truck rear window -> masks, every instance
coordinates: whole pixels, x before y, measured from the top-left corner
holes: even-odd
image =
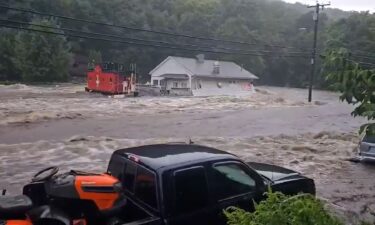
[[[124,170],[124,173],[122,183],[126,190],[132,193],[134,193],[134,183],[137,170],[137,166],[135,163],[128,161],[128,162]]]
[[[140,166],[138,168],[135,184],[135,196],[153,208],[157,209],[156,188],[156,181],[155,174],[148,170]]]
[[[128,192],[132,195],[136,196],[140,200],[152,208],[157,209],[157,194],[156,175],[151,171],[140,165],[136,164],[136,163],[118,155],[114,155],[111,159],[108,170],[109,173],[118,178],[121,182],[126,192]]]
[[[125,159],[118,155],[114,154],[111,159],[109,164],[107,172],[108,172],[113,176],[119,179],[120,180],[122,180],[123,172],[124,169],[126,165],[126,163]]]

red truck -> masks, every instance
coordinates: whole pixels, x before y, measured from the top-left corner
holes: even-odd
[[[98,92],[103,94],[112,95],[123,95],[136,96],[139,94],[136,90],[136,75],[135,71],[129,71],[125,72],[124,65],[117,63],[109,62],[98,64],[91,64],[88,69],[87,76],[87,87],[84,89],[89,92]]]

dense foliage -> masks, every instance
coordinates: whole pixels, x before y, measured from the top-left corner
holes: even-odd
[[[327,48],[326,52],[323,56],[324,60],[324,72],[328,82],[333,88],[341,93],[340,99],[356,106],[352,114],[354,116],[361,116],[365,117],[370,121],[375,119],[375,14],[362,13],[364,14],[352,14],[349,18],[340,20],[327,30],[328,39],[326,44]],[[369,123],[362,126],[360,132],[375,133],[375,124]]]
[[[373,121],[375,118],[375,63],[374,65],[367,63],[359,63],[351,59],[351,55],[349,51],[345,49],[341,49],[337,50],[332,50],[325,55],[325,67],[327,71],[327,79],[332,83],[333,88],[341,93],[340,99],[356,106],[352,114],[354,116],[361,116],[366,117],[369,121]],[[375,134],[375,123],[370,123],[362,125],[360,132],[364,131],[369,134]]]
[[[268,192],[268,198],[257,205],[255,212],[247,212],[241,209],[233,207],[224,212],[228,219],[228,224],[231,225],[329,225],[344,225],[340,220],[329,213],[324,207],[323,203],[319,200],[309,195],[299,195],[291,197],[276,192],[276,193]]]
[[[0,37],[0,57],[1,61],[0,66],[0,78],[7,80],[21,80],[27,82],[39,82],[62,81],[67,81],[69,76],[68,72],[71,59],[71,54],[69,45],[64,36],[47,35],[31,32],[17,32],[14,36],[11,30],[3,30],[4,35]],[[44,20],[40,21],[33,21],[33,23],[48,26],[56,26],[51,21]],[[34,27],[30,26],[30,28],[49,31],[52,29]]]
[[[133,27],[224,39],[253,43],[253,45],[245,45],[184,38],[117,28],[61,19],[57,20],[59,26],[67,28],[91,32],[116,35],[126,38],[139,38],[143,39],[168,42],[174,44],[204,45],[218,51],[222,48],[238,49],[242,51],[250,51],[259,50],[275,52],[264,56],[248,55],[235,55],[206,53],[206,58],[222,60],[231,60],[236,62],[260,77],[260,82],[272,85],[291,86],[301,87],[306,85],[310,65],[309,54],[312,44],[313,25],[312,16],[312,10],[301,4],[289,4],[276,0],[152,0],[58,0],[54,1],[46,0],[21,0],[17,1],[5,0],[0,0],[0,2],[16,7],[29,8],[45,12]],[[169,55],[185,56],[190,57],[202,52],[198,50],[188,51],[148,47],[121,43],[92,40],[74,37],[67,37],[75,58],[91,58],[101,56],[102,60],[123,62],[128,65],[132,63],[137,63],[138,72],[142,75],[144,81],[148,79],[147,73]],[[327,9],[320,15],[320,30],[318,46],[322,53],[327,44],[331,44],[330,40],[351,43],[358,40],[363,31],[358,29],[358,33],[350,34],[357,29],[347,29],[345,24],[354,24],[373,16],[365,13],[351,15],[349,13],[334,9]],[[6,36],[5,40],[0,39],[0,42],[6,42],[7,46],[0,46],[1,56],[6,60],[0,60],[0,79],[17,80],[22,78],[19,69],[7,55],[16,45],[15,38],[17,31],[0,28],[1,37]],[[41,17],[30,14],[8,10],[0,9],[0,18],[29,22]],[[307,57],[286,57],[290,52],[305,52]],[[357,45],[352,47],[365,51],[373,50],[373,46],[367,45]],[[319,74],[317,78],[317,86],[324,86],[325,81]],[[273,46],[293,46],[296,48],[286,48]]]

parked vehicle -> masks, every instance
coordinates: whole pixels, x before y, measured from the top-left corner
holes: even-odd
[[[107,174],[97,174],[74,171],[57,175],[59,169],[56,167],[49,167],[37,173],[33,178],[31,183],[26,185],[23,190],[23,195],[15,196],[0,196],[0,224],[11,225],[45,225],[49,224],[58,225],[74,225],[97,224],[109,224],[122,209],[126,203],[126,199],[122,194],[121,184],[118,179]]]
[[[304,176],[297,172],[277,166],[267,164],[251,162],[244,162],[234,155],[213,148],[191,144],[159,144],[122,149],[114,152],[109,163],[107,173],[102,175],[68,174],[61,174],[51,173],[39,181],[26,185],[23,192],[25,196],[19,196],[23,201],[18,201],[17,197],[5,199],[5,203],[0,198],[0,215],[7,211],[11,211],[22,218],[24,222],[15,225],[24,225],[37,224],[41,221],[43,215],[49,215],[49,221],[58,221],[61,225],[75,224],[107,224],[140,225],[147,224],[154,225],[195,224],[225,224],[226,220],[222,212],[226,208],[230,206],[237,206],[246,210],[254,210],[254,201],[258,202],[265,198],[265,194],[269,185],[273,190],[292,195],[303,192],[315,195],[315,186],[313,180]],[[107,180],[104,185],[101,179]],[[109,210],[108,214],[102,212]]]
[[[370,160],[375,161],[375,136],[364,135],[360,142],[359,147],[359,156],[360,160]]]
[[[115,151],[111,158],[107,172],[116,177],[123,182],[124,192],[128,199],[127,207],[132,209],[133,214],[123,213],[122,224],[131,223],[141,224],[225,224],[226,220],[222,212],[226,208],[230,206],[237,206],[247,210],[254,210],[253,200],[257,202],[265,198],[265,194],[269,185],[273,190],[292,195],[301,192],[315,194],[315,188],[314,181],[294,171],[277,166],[252,162],[244,162],[234,155],[213,148],[191,144],[163,144],[130,148]]]

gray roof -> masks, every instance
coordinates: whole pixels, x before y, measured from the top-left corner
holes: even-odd
[[[205,77],[222,78],[226,78],[249,79],[258,79],[258,77],[233,62],[225,61],[219,61],[220,69],[219,74],[214,74],[213,71],[214,63],[217,62],[216,60],[207,60],[205,59],[203,63],[199,63],[196,58],[192,58],[178,57],[173,56],[169,57],[176,61],[195,76]]]

